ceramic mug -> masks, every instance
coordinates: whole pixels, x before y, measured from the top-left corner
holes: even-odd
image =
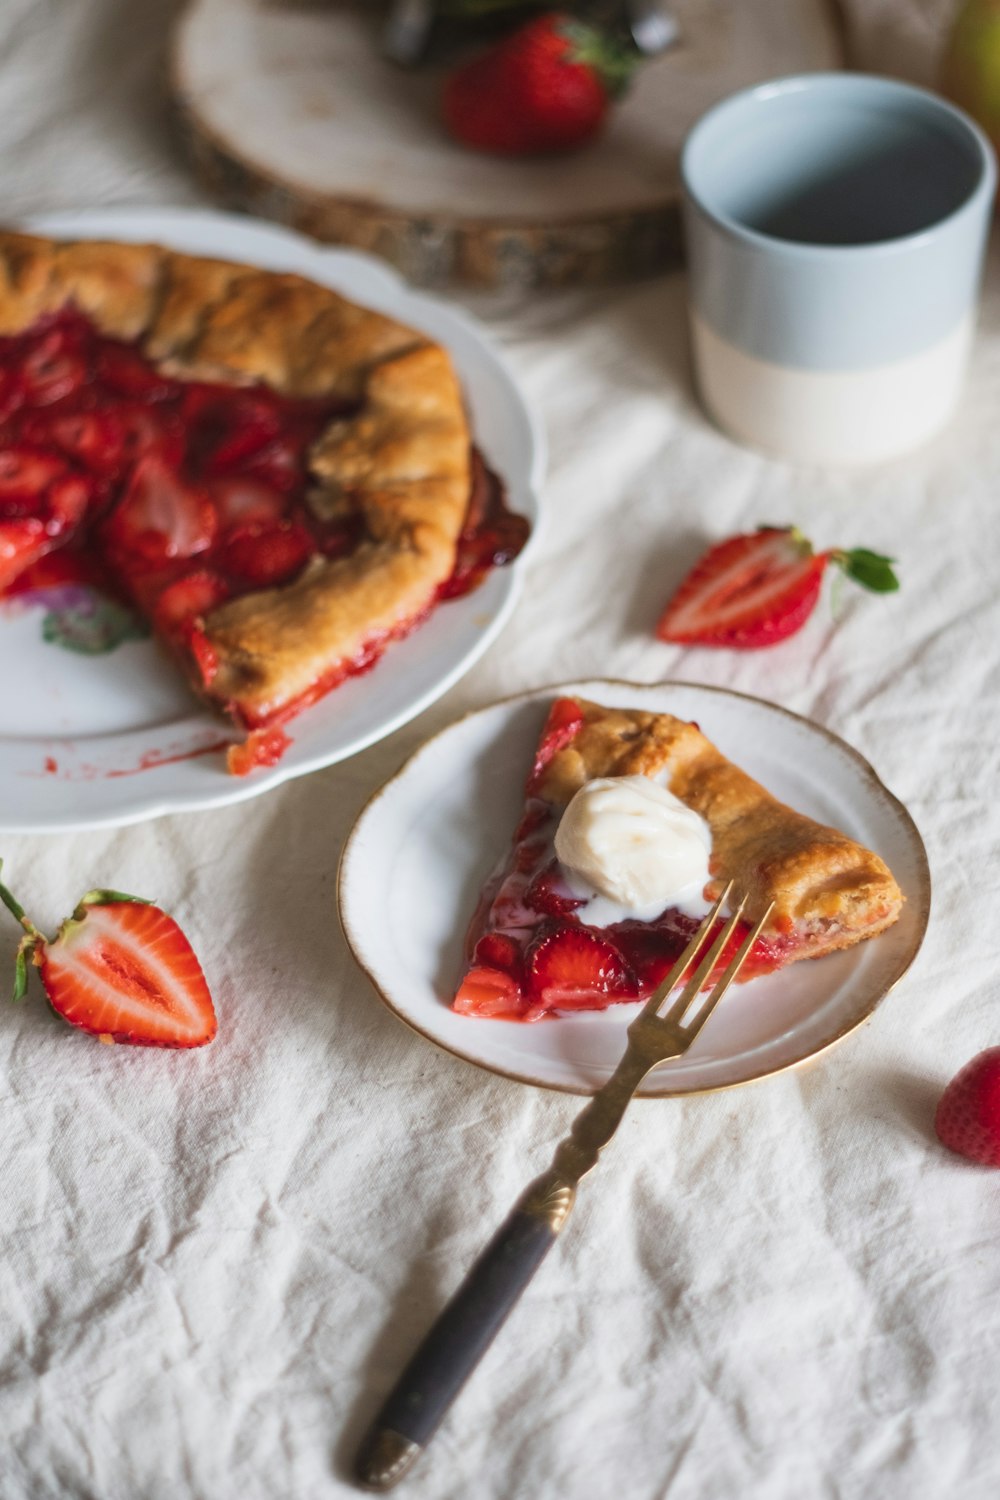
[[[816,74],[787,78],[743,91],[711,109],[689,132],[681,158],[695,372],[703,402],[716,423],[739,440],[794,461],[855,465],[880,460],[916,447],[945,425],[958,401],[968,359],[996,179],[995,157],[985,136],[967,115],[932,93],[892,80],[857,74]]]

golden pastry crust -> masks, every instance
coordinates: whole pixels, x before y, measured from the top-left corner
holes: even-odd
[[[451,573],[471,488],[471,440],[459,385],[446,351],[422,334],[295,275],[184,255],[155,246],[86,241],[67,243],[0,231],[0,335],[20,332],[43,315],[74,302],[106,336],[138,341],[146,357],[175,377],[238,384],[263,383],[291,398],[339,398],[359,404],[356,413],[335,419],[317,441],[309,461],[315,484],[308,498],[321,517],[345,508],[363,517],[365,539],[353,555],[337,561],[316,560],[291,586],[244,595],[205,616],[203,631],[220,665],[207,689],[196,675],[198,688],[248,724],[279,716],[324,676],[333,679],[375,643],[399,634],[432,606],[439,587]]]
[[[555,755],[543,772],[536,790],[546,799],[563,806],[586,781],[601,776],[668,773],[668,789],[707,821],[712,835],[711,871],[716,894],[730,878],[749,896],[747,918],[753,922],[773,903],[766,931],[803,938],[801,951],[788,953],[789,959],[815,956],[842,948],[887,929],[899,916],[904,898],[883,860],[851,839],[785,806],[720,753],[694,724],[650,711],[609,709],[582,699],[576,700],[585,720],[570,744]]]

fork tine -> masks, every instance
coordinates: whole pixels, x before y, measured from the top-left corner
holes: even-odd
[[[656,987],[639,1014],[640,1019],[655,1015],[659,1007],[681,981],[693,961],[701,950],[732,890],[733,882],[730,881],[664,980]]]
[[[707,1021],[712,1012],[738,975],[748,954],[759,936],[772,910],[772,902],[757,923],[743,941],[714,988],[697,1014],[684,1029],[685,1036],[688,1042],[693,1041]]]
[[[686,1012],[708,981],[720,957],[741,919],[747,899],[745,895],[719,932],[679,997],[662,1018],[679,1027]]]

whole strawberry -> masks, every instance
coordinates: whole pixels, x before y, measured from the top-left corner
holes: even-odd
[[[484,151],[516,156],[568,150],[583,144],[599,133],[613,99],[622,92],[638,57],[596,28],[564,12],[550,12],[527,23],[485,53],[458,68],[446,82],[443,99],[444,118],[449,131],[460,143]]]
[[[891,592],[899,587],[890,559],[863,548],[818,552],[796,527],[769,527],[738,535],[713,545],[694,566],[662,614],[656,632],[660,639],[674,643],[752,649],[779,643],[801,628],[816,607],[827,566],[832,564],[857,583],[874,592]]]
[[[1000,1045],[980,1052],[952,1079],[940,1099],[935,1116],[935,1127],[938,1137],[949,1149],[980,1164],[1000,1167]]]

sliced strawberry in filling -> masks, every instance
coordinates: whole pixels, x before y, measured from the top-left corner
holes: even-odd
[[[206,495],[192,484],[184,482],[170,466],[157,457],[149,455],[137,464],[124,495],[106,524],[105,537],[108,545],[115,554],[150,564],[157,564],[176,559],[186,559],[211,549],[218,526],[215,511]]]
[[[571,743],[583,723],[583,716],[577,704],[571,698],[560,698],[553,703],[537,751],[532,774],[529,780],[529,791],[538,785],[545,768],[557,753]]]
[[[25,392],[25,400],[35,407],[51,405],[68,397],[81,388],[91,375],[85,335],[71,323],[54,324],[27,349],[20,365],[20,376]]]
[[[585,904],[583,899],[574,897],[570,894],[558,861],[553,859],[535,875],[524,896],[525,905],[544,915],[562,917],[569,916]]]
[[[545,931],[532,948],[528,961],[531,992],[545,1009],[601,1008],[615,1001],[636,999],[639,993],[636,981],[619,950],[607,939],[591,929],[562,925],[551,931]]]
[[[499,970],[483,966],[476,966],[468,971],[455,997],[454,1008],[458,1013],[494,1018],[519,1019],[523,1017],[526,1008],[519,985],[512,977]]]
[[[202,618],[230,596],[230,588],[222,577],[208,569],[196,569],[179,577],[165,588],[157,600],[153,610],[153,621],[164,634],[173,635],[192,622]]]
[[[272,587],[289,581],[300,572],[314,551],[313,539],[304,525],[295,521],[284,520],[275,522],[253,523],[236,528],[227,535],[225,546],[225,560],[228,571],[242,582],[256,588]]]
[[[229,534],[232,529],[244,526],[277,523],[283,518],[287,504],[285,496],[258,478],[241,475],[220,479],[210,479],[205,486],[205,490],[212,502],[223,534]]]

